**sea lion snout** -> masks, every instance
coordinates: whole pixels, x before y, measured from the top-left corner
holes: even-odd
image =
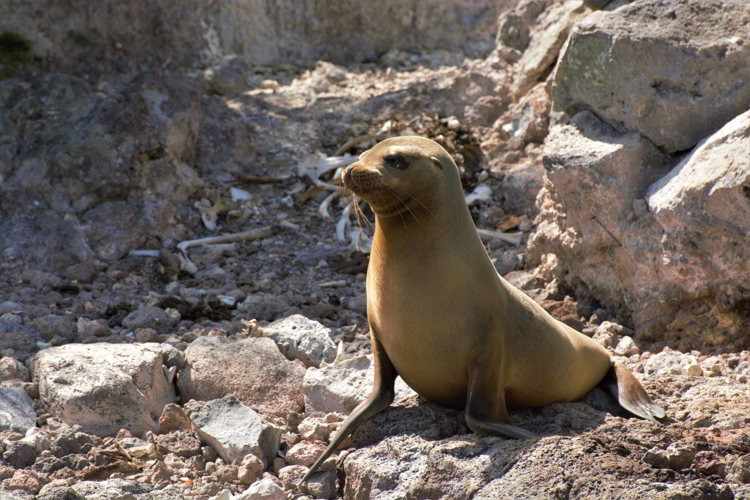
[[[342,173],[342,180],[346,188],[352,191],[356,194],[361,195],[368,192],[380,190],[387,188],[383,174],[379,170],[366,166],[360,161],[348,166]]]

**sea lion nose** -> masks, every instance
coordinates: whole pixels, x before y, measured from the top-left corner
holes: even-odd
[[[352,171],[354,166],[357,165],[357,162],[354,163],[344,168],[342,172],[342,180],[345,182],[350,179]]]

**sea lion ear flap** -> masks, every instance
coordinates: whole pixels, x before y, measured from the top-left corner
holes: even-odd
[[[437,156],[430,156],[430,160],[432,161],[434,165],[442,170],[443,169],[443,165],[442,164]]]

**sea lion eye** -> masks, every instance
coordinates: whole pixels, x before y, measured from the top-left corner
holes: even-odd
[[[384,165],[388,167],[402,170],[406,169],[409,165],[407,159],[403,155],[399,154],[391,154],[384,157]]]

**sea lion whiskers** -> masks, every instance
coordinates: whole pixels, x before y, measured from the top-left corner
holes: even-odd
[[[402,207],[406,210],[399,210],[398,214],[401,215],[405,212],[408,211],[417,223],[417,224],[421,225],[421,222],[412,209],[397,195],[395,190],[391,188],[386,188],[391,195],[396,198],[400,205]],[[409,200],[413,199],[413,197],[410,197]],[[403,216],[402,219],[403,222]]]

